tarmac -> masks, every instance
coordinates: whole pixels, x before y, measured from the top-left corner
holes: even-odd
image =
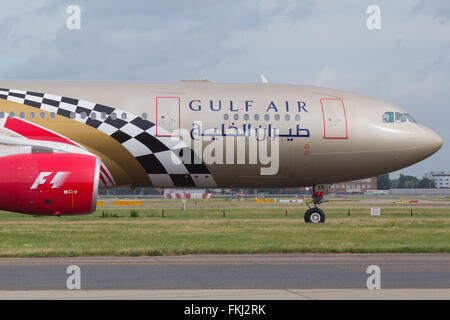
[[[143,257],[97,257],[0,259],[0,299],[109,299],[196,300],[210,299],[217,300],[263,300],[356,299],[450,299],[450,254],[271,254],[255,255],[243,254],[241,255],[198,255]],[[379,289],[368,290],[368,279],[374,274],[368,266],[377,266],[379,270]],[[69,290],[68,279],[75,275],[74,270],[67,267],[74,265],[78,267],[78,281],[80,290]]]

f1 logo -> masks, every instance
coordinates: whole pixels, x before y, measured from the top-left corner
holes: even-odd
[[[68,176],[69,176],[70,172],[57,172],[53,178],[50,182],[52,186],[52,188],[58,188],[63,185]],[[37,189],[38,186],[47,183],[47,177],[51,175],[54,172],[41,172],[36,179],[30,189]]]

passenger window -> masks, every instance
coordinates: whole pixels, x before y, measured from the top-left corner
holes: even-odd
[[[80,113],[81,119],[86,119],[87,115],[86,116],[86,111],[85,113],[84,111]]]
[[[295,116],[295,121],[298,121],[296,122],[300,121],[300,116],[301,115],[297,114]]]
[[[90,114],[90,118],[94,120],[96,119],[96,114],[97,113],[93,112]]]
[[[25,113],[24,112],[20,112],[19,115],[19,116],[21,119],[25,118]]]
[[[45,112],[41,112],[40,114],[40,118],[43,119],[45,118]]]
[[[126,113],[122,113],[121,116],[122,120],[126,120],[127,118],[127,114]]]
[[[228,114],[224,114],[223,118],[226,122],[229,118],[229,115]]]
[[[237,121],[238,119],[239,121],[239,115],[238,114],[234,114],[233,117],[233,119]]]
[[[269,114],[265,114],[264,116],[264,120],[267,121],[271,120],[270,119],[270,115]]]
[[[117,114],[113,112],[113,114],[112,112],[110,116],[112,120],[116,120],[117,118]]]
[[[401,113],[397,112],[395,114],[395,122],[398,123],[402,122],[406,122],[406,119]]]
[[[247,121],[248,121],[250,117],[249,118],[249,114],[245,114],[244,116],[244,120]]]
[[[383,115],[383,122],[388,123],[393,123],[394,121],[394,113],[392,112],[385,112]]]
[[[405,113],[403,114],[408,120],[409,121],[413,123],[417,123],[417,122],[409,113]]]
[[[34,112],[30,112],[30,119],[34,119],[35,117],[35,113]]]
[[[14,112],[10,112],[9,115],[9,116],[11,119],[15,118],[15,113]]]
[[[279,114],[275,114],[274,119],[276,120],[274,121],[279,121],[280,119],[280,115]]]
[[[285,118],[286,121],[290,121],[290,116],[291,115],[287,114],[286,113]]]
[[[4,118],[5,114],[4,112],[0,112],[0,118]]]
[[[255,114],[254,116],[254,120],[257,121],[259,120],[259,114]]]
[[[106,112],[102,112],[101,115],[101,119],[104,120],[108,117],[107,116]]]
[[[143,113],[141,117],[143,120],[147,120],[147,113]]]
[[[55,112],[51,112],[50,114],[50,118],[53,119],[55,119],[56,115]]]
[[[70,119],[75,119],[76,117],[76,113],[75,112],[71,112],[70,115]]]

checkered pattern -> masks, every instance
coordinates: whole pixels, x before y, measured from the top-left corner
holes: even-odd
[[[51,112],[69,118],[85,124],[97,129],[112,137],[128,150],[138,161],[146,171],[153,186],[158,187],[215,187],[216,185],[212,176],[207,168],[203,163],[197,164],[193,161],[189,164],[182,162],[179,156],[186,152],[191,154],[191,159],[195,158],[193,151],[179,139],[156,136],[156,126],[152,122],[119,109],[87,101],[37,92],[0,88],[0,98],[10,101],[34,107],[44,111]],[[170,135],[170,133],[158,126],[158,135]]]

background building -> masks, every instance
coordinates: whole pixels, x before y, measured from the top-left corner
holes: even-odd
[[[193,189],[189,188],[187,189],[164,189],[164,198],[169,199],[184,199],[186,196],[186,199],[208,199],[212,198],[212,193],[207,192],[206,189]]]
[[[371,178],[370,178],[358,180],[334,184],[330,186],[330,192],[335,193],[364,193],[364,191],[369,190],[376,190],[377,188],[377,177],[373,177]]]
[[[423,175],[425,176],[423,177],[431,180],[434,181],[436,189],[437,188],[450,188],[450,173],[448,172],[440,171],[442,172],[431,172],[427,174]]]

